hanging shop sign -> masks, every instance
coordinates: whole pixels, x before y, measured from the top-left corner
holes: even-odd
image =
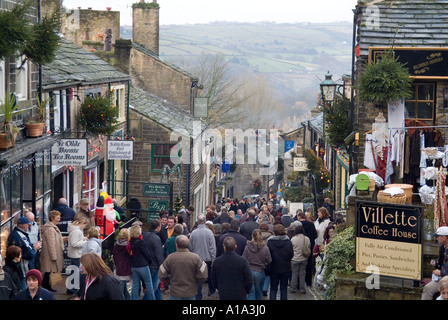
[[[108,160],[133,160],[133,141],[124,141],[110,140],[108,141],[107,150],[107,156]]]
[[[370,273],[373,268],[379,271],[379,275],[416,280],[422,280],[422,229],[423,207],[402,205],[363,201],[357,201],[356,224],[356,272]]]
[[[208,98],[200,97],[195,97],[194,100],[194,117],[198,118],[207,117],[208,115]]]
[[[307,162],[305,157],[294,157],[293,160],[293,171],[308,171]]]
[[[53,145],[52,150],[52,165],[73,166],[87,166],[88,160],[88,147],[86,139],[62,139]]]
[[[157,197],[169,197],[170,195],[170,184],[154,183],[144,183],[142,187],[142,194],[146,196]]]
[[[412,78],[421,79],[448,79],[448,48],[432,47],[395,47],[393,50],[395,57],[397,57],[399,62],[405,64],[409,71]],[[380,59],[382,54],[391,49],[388,47],[371,47],[369,50],[369,63],[374,62],[378,59]]]

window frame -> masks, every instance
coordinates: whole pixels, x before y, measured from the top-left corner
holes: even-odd
[[[412,85],[414,89],[414,95],[413,99],[405,99],[405,119],[407,120],[434,121],[435,116],[437,101],[437,82],[425,81],[423,82],[414,82]],[[433,85],[433,94],[432,92],[433,100],[419,100],[419,86],[423,86],[426,85]],[[420,118],[418,113],[419,109],[419,103],[432,103],[432,118]],[[413,103],[414,107],[414,117],[411,118],[407,116],[407,107],[408,103]]]
[[[154,167],[155,161],[153,161],[157,158],[170,158],[171,151],[174,146],[178,145],[179,144],[165,143],[155,143],[151,144],[151,164],[150,168],[151,172],[162,172],[163,170],[163,168],[159,169],[157,169]],[[155,148],[158,146],[170,146],[168,155],[155,155]]]

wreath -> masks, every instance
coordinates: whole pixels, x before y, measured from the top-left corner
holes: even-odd
[[[95,136],[102,135],[110,135],[117,130],[118,108],[114,105],[113,105],[110,91],[106,95],[97,97],[87,96],[82,103],[80,110],[79,122],[81,126],[85,131],[90,133]]]
[[[255,190],[261,190],[262,186],[261,181],[259,179],[255,179],[252,184]]]

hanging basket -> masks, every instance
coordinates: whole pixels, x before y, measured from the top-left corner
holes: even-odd
[[[406,198],[407,198],[405,193],[393,195],[393,196],[390,194],[382,190],[378,191],[377,200],[379,202],[391,203],[396,204],[405,204],[406,202]]]

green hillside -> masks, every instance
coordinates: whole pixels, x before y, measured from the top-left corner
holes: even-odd
[[[219,53],[225,55],[231,62],[231,72],[238,73],[254,72],[264,74],[280,94],[286,105],[290,106],[303,105],[308,110],[298,110],[290,109],[292,113],[299,114],[309,110],[315,105],[319,88],[319,84],[328,70],[334,75],[333,80],[339,80],[343,74],[351,74],[352,30],[352,23],[305,24],[244,23],[217,22],[208,24],[182,25],[160,25],[160,57],[175,64],[198,56],[204,53]],[[131,30],[122,30],[122,38]]]

